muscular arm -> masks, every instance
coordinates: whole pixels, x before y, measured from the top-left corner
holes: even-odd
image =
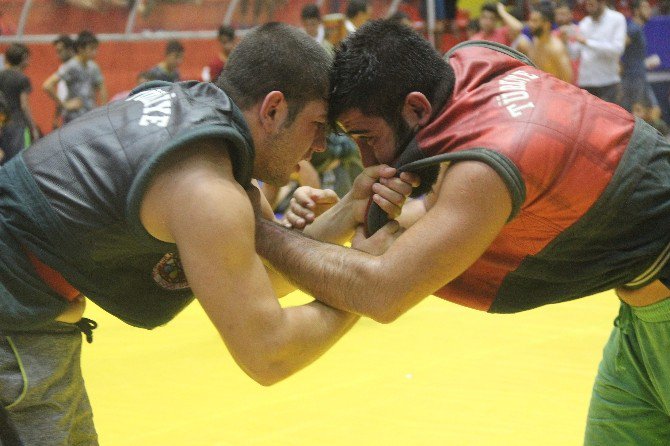
[[[260,258],[255,254],[254,239],[254,213],[246,192],[233,180],[231,164],[226,154],[207,146],[198,148],[198,153],[188,158],[172,162],[172,166],[157,175],[144,197],[141,212],[142,222],[150,233],[161,240],[173,241],[177,244],[187,278],[194,293],[238,364],[248,375],[263,385],[268,385],[283,379],[315,360],[339,339],[356,322],[356,316],[331,308],[319,302],[284,309],[280,307]]]
[[[43,89],[51,99],[55,102],[58,107],[62,107],[63,105],[60,99],[57,94],[57,85],[60,80],[60,75],[56,72],[49,77],[43,84]]]
[[[572,83],[573,77],[572,63],[571,63],[567,48],[563,45],[558,43],[552,47],[552,56],[555,60],[557,73],[556,72],[556,76],[561,80],[565,82]]]
[[[511,213],[511,199],[503,180],[489,167],[479,162],[464,162],[456,164],[448,170],[440,187],[437,200],[431,209],[405,232],[383,255],[377,257],[353,250],[318,242],[264,221],[259,228],[258,251],[300,287],[331,306],[371,317],[380,322],[391,322],[421,300],[459,275],[480,257],[502,228]]]

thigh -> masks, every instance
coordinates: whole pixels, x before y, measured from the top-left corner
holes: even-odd
[[[605,347],[602,359],[594,385],[588,414],[584,445],[589,446],[650,446],[670,443],[670,419],[662,396],[652,377],[653,372],[644,357],[649,353],[645,334],[640,332],[639,323],[630,312],[630,307],[624,305],[611,335]]]
[[[91,407],[85,389],[80,367],[81,333],[74,325],[62,323],[54,323],[53,327],[42,332],[31,332],[13,333],[0,337],[0,399],[24,444],[37,446],[42,445],[97,445],[97,437],[93,423]]]

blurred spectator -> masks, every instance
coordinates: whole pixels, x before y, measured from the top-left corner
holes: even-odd
[[[63,122],[67,123],[99,105],[107,102],[107,93],[103,77],[99,67],[94,61],[97,55],[98,41],[94,34],[89,31],[82,31],[75,42],[76,55],[60,67],[57,72],[50,76],[43,84],[43,89],[63,110]],[[59,99],[57,92],[57,85],[60,80],[66,81],[67,89],[67,98],[64,102]]]
[[[435,44],[438,49],[441,48],[443,39],[445,33],[450,34],[454,34],[454,23],[456,18],[457,6],[457,0],[435,0],[435,27],[434,34]]]
[[[652,11],[648,1],[644,0],[633,0],[630,5],[633,15],[627,22],[626,48],[621,58],[621,83],[622,93],[620,105],[630,112],[635,102],[642,102],[645,98],[653,110],[652,112],[656,117],[660,117],[661,110],[657,100],[647,80],[647,67],[645,63],[647,52],[646,38],[644,32],[644,26],[651,16]]]
[[[575,38],[580,45],[580,66],[578,76],[578,85],[601,99],[614,103],[618,103],[620,82],[619,67],[619,60],[625,49],[626,31],[626,20],[622,14],[607,8],[607,0],[586,0],[585,4],[588,15],[579,22],[579,32]]]
[[[339,197],[343,197],[351,188],[354,180],[363,170],[360,154],[356,142],[347,135],[343,134],[332,133],[327,136],[326,143],[326,150],[322,152],[314,152],[310,160],[315,169],[318,174],[322,189],[333,189]]]
[[[530,39],[522,33],[523,25],[520,20],[507,11],[503,3],[499,2],[497,3],[486,3],[481,8],[480,15],[478,20],[480,31],[474,34],[469,38],[472,40],[485,40],[500,43],[511,47],[527,55],[530,53],[531,44]],[[503,25],[499,26],[501,20]]]
[[[4,152],[4,161],[8,160],[30,145],[31,141],[39,138],[39,133],[32,116],[29,103],[29,95],[32,90],[30,79],[23,73],[29,64],[30,53],[28,48],[23,44],[15,43],[10,45],[5,54],[6,68],[0,72],[0,90],[6,101],[9,113],[9,119],[0,137],[0,145]]]
[[[578,76],[580,44],[577,42],[576,37],[579,32],[578,27],[574,20],[572,10],[569,3],[565,0],[561,0],[557,4],[554,11],[556,29],[554,30],[554,34],[559,37],[567,49],[570,60],[573,73],[573,84],[577,83]]]
[[[53,42],[54,47],[58,58],[61,62],[61,66],[75,55],[75,42],[67,35],[64,34],[57,37]],[[56,93],[61,103],[67,99],[67,86],[64,80],[60,80],[57,84]],[[55,111],[54,118],[52,122],[52,128],[55,129],[61,126],[62,124],[63,111],[59,105],[57,105]]]
[[[349,0],[346,9],[346,14],[345,27],[348,33],[353,33],[371,18],[372,13],[372,9],[367,0]]]
[[[326,140],[326,150],[322,152],[314,152],[310,161],[302,160],[299,164],[299,170],[295,172],[290,183],[284,187],[280,188],[267,184],[263,184],[263,192],[276,214],[282,214],[288,206],[295,190],[301,186],[310,186],[316,188],[334,190],[339,197],[343,197],[351,188],[354,180],[363,170],[362,163],[357,145],[347,134],[330,133]]]
[[[149,71],[143,71],[138,74],[136,81],[136,87],[144,83],[153,80],[157,80],[154,79]],[[132,89],[128,90],[122,91],[113,96],[110,100],[110,102],[127,99],[132,91]]]
[[[646,121],[667,138],[670,137],[670,126],[657,115],[654,112],[652,105],[647,97],[644,97],[639,100],[634,102],[632,106],[632,114]]]
[[[273,20],[274,14],[276,8],[285,4],[288,0],[253,0],[253,5],[251,9],[249,7],[252,0],[240,0],[241,27],[244,28],[256,26]],[[264,19],[260,19],[263,14],[267,17]]]
[[[476,19],[471,19],[468,23],[466,30],[467,39],[470,40],[475,40],[475,36],[481,31],[479,24],[479,20],[478,18]]]
[[[552,33],[552,25],[554,21],[554,9],[552,5],[548,3],[543,3],[536,6],[532,7],[528,24],[533,37],[530,58],[540,69],[549,73],[566,82],[572,82],[573,78],[572,65],[568,54],[568,50],[561,40]]]
[[[347,34],[345,23],[346,19],[345,15],[340,13],[336,13],[332,14],[328,14],[323,17],[324,30],[325,32],[322,44],[329,52],[333,53],[340,44]]]
[[[180,80],[179,68],[183,61],[184,55],[184,46],[177,40],[171,40],[167,42],[164,60],[159,63],[148,71],[153,79],[157,80],[161,80],[169,82],[176,82]]]
[[[229,26],[223,25],[219,27],[217,34],[217,40],[219,44],[219,51],[216,58],[208,65],[204,67],[201,76],[202,80],[215,82],[223,70],[230,54],[234,48],[236,41],[235,30]]]
[[[320,44],[322,44],[325,36],[325,30],[321,18],[321,14],[319,8],[316,4],[306,4],[301,11],[301,22],[302,28],[306,33]]]
[[[5,127],[8,122],[9,118],[9,108],[6,99],[2,93],[0,93],[0,142],[1,144],[2,135]],[[0,165],[2,165],[4,161],[5,155],[4,150],[0,144]]]

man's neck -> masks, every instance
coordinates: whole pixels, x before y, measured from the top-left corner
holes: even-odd
[[[548,44],[551,39],[551,32],[545,30],[540,36],[535,36],[536,41],[540,44],[544,45]]]
[[[602,17],[604,13],[606,8],[604,7],[594,12],[591,16],[594,21],[599,21]]]

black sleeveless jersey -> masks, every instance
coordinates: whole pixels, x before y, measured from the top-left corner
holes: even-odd
[[[186,82],[176,84],[152,82],[137,89],[124,101],[118,101],[92,111],[44,138],[0,170],[0,328],[35,326],[52,319],[64,308],[65,302],[37,277],[22,251],[26,247],[42,261],[60,273],[75,287],[102,308],[133,326],[151,328],[168,322],[194,298],[181,268],[176,245],[159,241],[148,234],[140,223],[139,210],[143,194],[157,166],[166,155],[183,148],[185,144],[204,138],[221,140],[221,150],[227,150],[233,161],[236,180],[245,187],[250,183],[254,155],[252,139],[241,112],[222,90],[210,83]]]

